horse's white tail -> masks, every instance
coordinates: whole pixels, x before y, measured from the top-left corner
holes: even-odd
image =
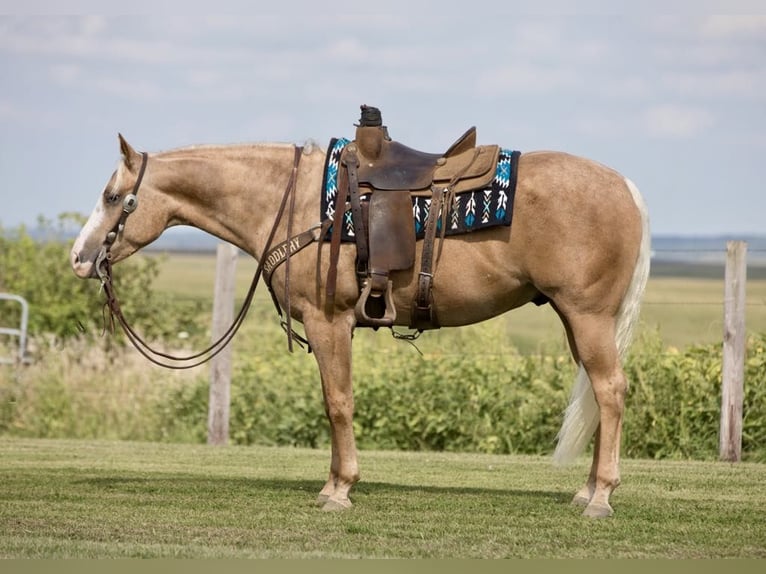
[[[552,460],[558,464],[565,464],[573,461],[579,454],[583,452],[598,426],[600,413],[589,378],[581,363],[576,380],[558,437],[558,443]],[[616,343],[620,357],[624,356],[629,346],[634,328],[639,318],[640,304],[649,274],[651,251],[651,244],[648,211],[645,203],[638,189],[630,180],[626,179],[626,183],[640,212],[642,220],[642,240],[632,279],[621,305],[617,319]]]

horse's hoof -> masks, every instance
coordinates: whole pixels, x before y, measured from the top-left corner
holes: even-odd
[[[602,504],[588,504],[583,512],[583,516],[590,518],[607,518],[613,516],[613,510],[609,504],[604,505]]]
[[[576,506],[587,507],[590,502],[590,498],[578,494],[576,495],[575,495],[571,502],[571,504]]]
[[[350,500],[338,500],[330,498],[325,502],[321,510],[328,512],[332,512],[343,511],[351,508],[352,504]]]
[[[328,501],[330,497],[329,495],[325,494],[319,494],[317,497],[315,502],[317,506],[324,506]]]

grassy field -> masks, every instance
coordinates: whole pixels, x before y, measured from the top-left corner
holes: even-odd
[[[657,331],[666,345],[681,348],[694,344],[716,343],[722,340],[723,320],[723,272],[721,268],[661,265],[657,276],[652,276],[648,284],[643,307],[639,332]],[[558,318],[550,306],[538,307],[528,305],[492,320],[507,333],[508,343],[525,353],[536,353],[566,346],[565,338]],[[181,297],[208,298],[212,301],[215,267],[215,254],[185,254],[173,253],[164,257],[156,285],[158,289]],[[747,283],[747,307],[746,326],[749,332],[766,332],[766,276],[756,267]],[[240,299],[244,297],[255,269],[255,261],[244,255],[239,258],[237,269],[237,294]],[[257,296],[255,313],[265,320],[277,321],[266,289],[261,284]],[[420,341],[432,338],[443,344],[443,338],[453,336],[440,333],[426,334]],[[470,329],[482,329],[480,325]],[[454,333],[454,329],[442,333]]]
[[[104,558],[137,557],[235,558],[348,558],[352,557],[451,558],[555,557],[560,558],[766,558],[766,465],[627,460],[623,464],[623,484],[614,495],[615,518],[591,522],[568,502],[588,470],[585,461],[563,469],[553,468],[547,458],[433,453],[361,452],[363,479],[351,495],[356,507],[342,514],[324,513],[312,503],[326,475],[329,453],[319,450],[249,447],[213,448],[202,446],[120,442],[29,440],[0,438],[0,558]]]

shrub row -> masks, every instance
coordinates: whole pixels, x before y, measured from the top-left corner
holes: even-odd
[[[357,364],[355,379],[355,431],[360,447],[374,449],[438,450],[542,454],[552,453],[575,370],[568,357],[429,357],[413,363],[409,354],[392,354],[384,359]],[[664,351],[658,337],[641,340],[625,364],[631,385],[628,392],[623,437],[623,453],[629,457],[712,459],[717,458],[720,407],[721,353],[720,345],[692,347],[684,351]],[[255,359],[238,368],[232,380],[231,437],[235,444],[265,444],[316,447],[330,443],[316,375],[300,362],[290,363],[276,357]],[[747,459],[766,461],[766,334],[749,339],[746,369],[746,389],[744,410],[743,451]],[[208,388],[206,379],[172,393],[162,407],[161,421],[165,436],[186,436],[202,442],[205,438]]]
[[[412,353],[391,353],[368,361],[357,361],[355,372],[355,432],[361,449],[437,450],[545,454],[552,452],[575,371],[569,357],[433,356],[412,360]],[[13,375],[8,367],[0,371],[0,434],[33,437],[106,438],[171,441],[206,441],[208,374],[172,373],[145,365],[141,357],[113,354],[98,363],[93,357],[103,354],[96,347],[71,344],[39,364],[25,368]],[[720,404],[721,352],[718,345],[692,347],[683,351],[664,351],[658,339],[641,340],[625,365],[631,384],[627,398],[622,450],[626,457],[713,459],[717,458]],[[261,349],[255,357],[238,361],[233,377],[231,395],[230,436],[232,443],[326,447],[330,441],[317,372],[311,356],[293,356],[278,346]],[[766,334],[749,338],[747,354],[742,448],[746,459],[766,462]]]

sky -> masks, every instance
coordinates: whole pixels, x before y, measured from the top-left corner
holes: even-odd
[[[279,11],[215,16],[168,10],[144,15],[12,15],[15,3],[2,0],[0,14],[0,226],[6,229],[21,225],[34,226],[39,216],[53,220],[64,211],[89,214],[119,159],[117,134],[121,132],[136,149],[150,152],[197,144],[316,141],[325,146],[331,137],[352,137],[361,104],[379,106],[392,138],[423,151],[442,152],[470,126],[477,126],[479,144],[500,144],[523,152],[551,148],[590,158],[616,169],[636,183],[647,201],[654,235],[766,234],[766,188],[762,171],[766,161],[766,9],[760,14],[713,15],[691,10],[628,15],[525,12],[512,2],[441,3],[442,9],[428,11],[428,3],[407,2],[407,10],[373,13],[346,11],[340,3],[292,0]]]

